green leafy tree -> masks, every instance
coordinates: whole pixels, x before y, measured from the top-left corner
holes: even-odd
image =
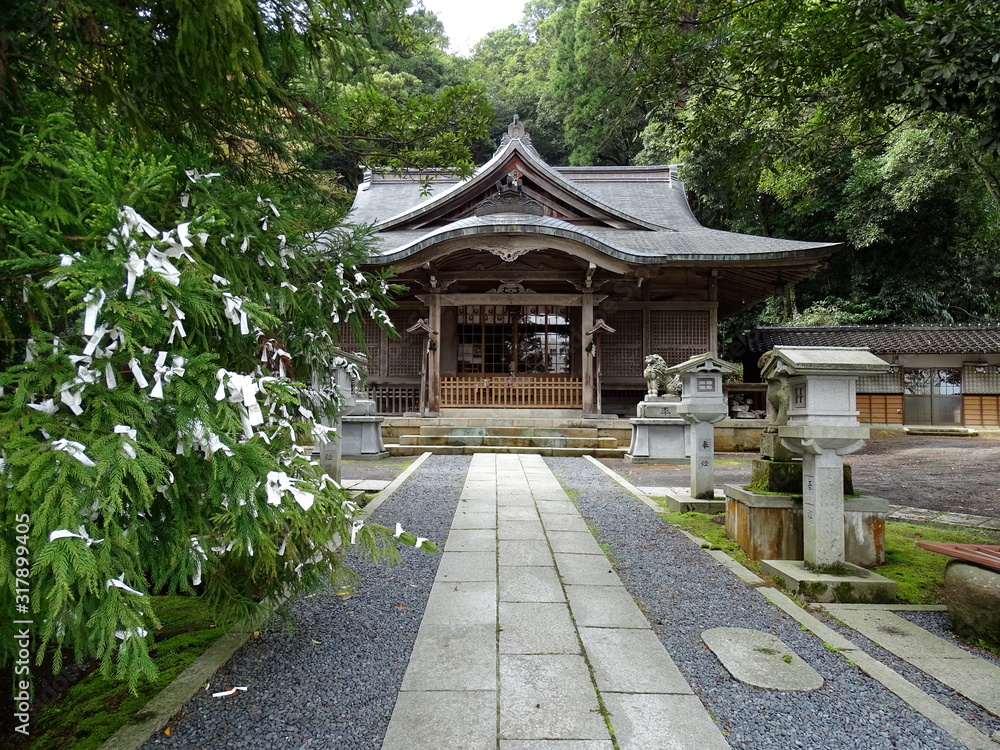
[[[796,287],[799,310],[832,298],[867,308],[869,319],[905,322],[992,319],[1000,313],[995,274],[996,229],[1000,208],[999,118],[1000,86],[995,59],[1000,41],[1000,17],[989,3],[949,1],[811,3],[798,0],[768,0],[736,6],[725,2],[674,0],[656,4],[616,0],[604,4],[611,32],[637,51],[641,85],[653,91],[655,104],[638,159],[644,162],[678,160],[702,221],[721,228],[802,239],[848,238],[851,248],[835,256],[828,269]],[[794,318],[793,305],[778,304],[785,320]]]
[[[356,270],[371,251],[370,229],[336,225],[346,210],[338,178],[309,162],[315,138],[339,144],[355,170],[359,160],[400,165],[452,162],[471,170],[469,145],[484,126],[475,92],[449,90],[403,99],[417,104],[362,118],[360,105],[378,85],[358,86],[358,96],[311,98],[308,92],[365,81],[365,67],[403,26],[404,4],[356,2],[187,3],[165,0],[135,6],[93,1],[6,4],[0,11],[0,487],[0,527],[28,532],[0,536],[0,605],[36,622],[34,656],[100,658],[102,671],[135,684],[153,674],[148,648],[157,619],[149,594],[201,592],[215,605],[222,620],[242,619],[285,598],[347,574],[337,545],[357,544],[375,556],[393,556],[397,541],[425,546],[411,535],[362,524],[356,507],[311,458],[310,445],[323,438],[339,404],[328,377],[339,327],[372,318],[385,324],[394,289],[385,278]],[[12,618],[4,616],[0,660],[12,659]],[[30,568],[30,588],[19,574]]]

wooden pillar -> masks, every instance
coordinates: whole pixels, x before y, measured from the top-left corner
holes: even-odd
[[[712,304],[709,312],[709,340],[707,349],[714,357],[718,357],[718,276],[719,272],[718,269],[712,269],[709,279],[709,302]]]
[[[592,331],[594,324],[594,294],[584,292],[582,301],[581,318],[581,332],[582,336],[581,345],[582,367],[582,409],[584,415],[590,415],[595,413],[595,371],[596,359],[592,354],[594,339]]]
[[[437,292],[433,292],[427,296],[429,312],[429,325],[432,331],[428,338],[429,355],[428,360],[428,412],[435,415],[440,413],[440,349],[439,342],[441,327],[441,311],[440,296]]]

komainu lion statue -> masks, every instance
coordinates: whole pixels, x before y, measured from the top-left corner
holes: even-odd
[[[647,391],[649,396],[656,397],[661,388],[667,395],[681,395],[681,378],[675,374],[672,378],[667,372],[668,366],[663,358],[655,353],[645,356],[645,367],[643,374],[647,384]]]

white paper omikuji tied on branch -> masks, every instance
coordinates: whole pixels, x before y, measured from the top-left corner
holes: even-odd
[[[106,325],[102,323],[95,331],[93,331],[88,342],[83,349],[83,355],[88,356],[92,356],[97,350],[104,336],[108,333],[108,329]]]
[[[284,472],[273,471],[268,473],[265,485],[268,504],[279,506],[285,492],[290,493],[303,510],[307,510],[313,505],[315,498],[313,494],[295,487],[295,479],[290,477]]]
[[[107,298],[103,289],[93,290],[92,288],[85,296],[83,301],[88,304],[85,310],[83,326],[83,334],[87,336],[93,335],[96,329],[97,317],[103,305]]]
[[[130,251],[129,258],[123,265],[127,273],[126,289],[125,290],[127,298],[131,299],[134,289],[135,281],[144,274],[146,266],[145,261],[139,257],[135,251]]]
[[[133,443],[137,440],[137,430],[127,425],[116,425],[114,428],[114,433],[126,436],[132,440],[123,440],[122,449],[123,453],[129,458],[136,459],[136,451]]]
[[[139,362],[136,358],[132,358],[129,362],[128,365],[135,379],[135,381],[140,388],[144,388],[148,387],[148,382],[144,376]]]
[[[225,307],[224,314],[229,321],[240,327],[241,334],[245,335],[249,333],[249,327],[246,313],[242,309],[243,299],[235,296],[228,292],[223,292],[223,299]]]
[[[106,583],[106,588],[115,587],[127,592],[140,596],[144,596],[143,592],[141,592],[127,585],[124,581],[124,572],[116,579],[109,579]]]
[[[126,640],[131,637],[137,636],[138,637],[143,638],[149,633],[145,628],[137,627],[126,631],[118,630],[114,632],[115,637],[120,640]]]
[[[73,532],[67,529],[61,529],[50,532],[48,539],[51,542],[63,538],[75,538],[83,540],[88,547],[94,544],[102,542],[104,539],[93,539],[87,533],[84,526],[81,525],[78,529],[78,532]]]
[[[46,414],[51,415],[55,414],[58,410],[58,406],[55,404],[54,400],[50,398],[38,404],[28,403],[27,407]]]
[[[85,446],[81,443],[64,439],[60,439],[51,443],[53,449],[63,451],[67,453],[84,465],[90,467],[96,466],[95,462],[85,455]]]

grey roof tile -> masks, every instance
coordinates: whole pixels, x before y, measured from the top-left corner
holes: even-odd
[[[688,205],[683,184],[674,178],[674,168],[668,165],[645,167],[550,167],[536,153],[514,138],[503,147],[467,181],[438,172],[429,196],[421,194],[421,172],[410,172],[397,175],[375,175],[360,186],[348,221],[360,224],[375,224],[384,227],[378,234],[378,262],[393,263],[445,239],[496,233],[519,233],[568,237],[626,262],[645,264],[691,261],[731,262],[826,257],[840,247],[840,243],[802,242],[726,232],[701,227]],[[562,189],[590,202],[595,208],[629,220],[635,229],[575,225],[558,219],[520,214],[497,214],[489,216],[472,216],[442,226],[417,229],[401,228],[426,209],[451,199],[468,200],[472,191],[481,190],[479,183],[496,178],[496,166],[516,153],[527,167],[560,184]]]
[[[859,325],[855,326],[761,327],[753,328],[744,335],[750,351],[761,353],[768,351],[775,346],[816,346],[867,347],[877,354],[915,354],[930,353],[953,354],[983,354],[1000,352],[1000,325]]]

